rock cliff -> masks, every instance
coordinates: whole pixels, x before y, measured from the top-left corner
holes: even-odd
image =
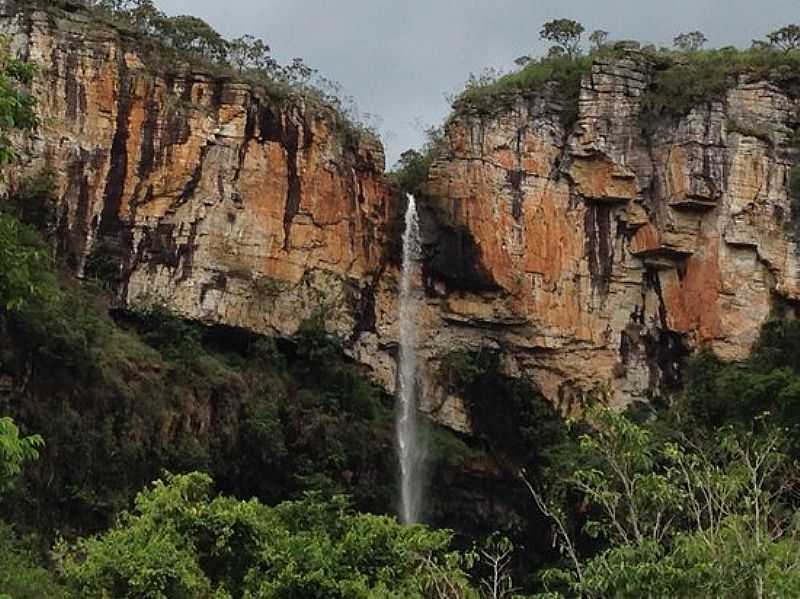
[[[164,299],[186,316],[272,334],[292,334],[300,322],[323,304],[338,333],[346,334],[368,325],[368,290],[383,261],[384,230],[389,208],[382,147],[376,139],[355,132],[331,107],[300,97],[275,97],[269,89],[175,64],[158,65],[154,52],[143,52],[141,39],[102,23],[85,10],[69,10],[9,1],[2,4],[1,30],[12,38],[15,48],[41,67],[32,92],[38,97],[42,123],[36,136],[25,142],[26,165],[10,177],[10,185],[46,166],[56,169],[59,201],[57,222],[61,251],[79,275],[97,269],[119,281],[122,302]]]
[[[455,349],[496,348],[509,374],[527,374],[565,411],[591,393],[618,403],[661,396],[680,385],[680,360],[702,346],[733,360],[745,357],[762,323],[778,303],[790,307],[800,298],[797,237],[788,187],[789,172],[797,157],[791,142],[798,127],[798,102],[769,82],[742,77],[721,100],[702,103],[683,116],[647,123],[641,103],[655,68],[646,55],[632,47],[619,57],[597,60],[581,85],[576,121],[565,126],[558,86],[500,97],[490,112],[459,105],[446,127],[446,146],[431,170],[423,211],[427,262],[419,284],[422,372],[426,409],[457,430],[470,430],[469,414],[435,380],[439,361]],[[395,377],[397,267],[390,250],[400,196],[385,182],[382,147],[368,135],[351,133],[332,109],[296,98],[276,98],[260,86],[186,68],[159,66],[139,50],[136,38],[94,21],[86,10],[42,10],[7,0],[0,5],[0,28],[23,54],[44,66],[35,82],[43,123],[36,136],[22,141],[26,161],[6,182],[11,186],[48,163],[58,170],[60,250],[79,274],[103,267],[116,273],[121,303],[159,297],[190,318],[271,334],[292,335],[302,320],[322,308],[332,329],[349,340],[349,349],[390,390]]]
[[[699,348],[709,348],[725,359],[744,359],[765,320],[776,306],[791,310],[799,294],[796,215],[788,193],[790,169],[797,159],[798,102],[770,82],[742,76],[722,100],[703,102],[684,115],[649,122],[642,103],[657,66],[634,45],[615,58],[596,60],[581,85],[576,123],[566,130],[562,122],[563,99],[551,85],[531,93],[500,97],[488,114],[461,105],[447,125],[445,153],[433,166],[428,188],[431,196],[473,237],[480,268],[497,287],[491,294],[440,285],[429,303],[430,356],[447,347],[494,343],[504,352],[509,370],[530,373],[546,395],[566,408],[590,392],[620,403],[662,396],[680,384],[680,358]]]

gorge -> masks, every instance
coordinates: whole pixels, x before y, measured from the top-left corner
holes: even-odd
[[[448,352],[494,347],[502,354],[506,371],[530,375],[545,396],[564,412],[586,395],[599,394],[618,404],[665,396],[680,383],[679,359],[701,346],[729,359],[745,358],[763,323],[777,304],[790,310],[798,296],[796,239],[788,175],[796,158],[797,100],[776,82],[743,76],[721,96],[675,115],[653,119],[645,111],[661,68],[648,53],[631,44],[593,62],[572,99],[563,96],[555,84],[524,92],[503,92],[486,108],[463,98],[449,121],[419,201],[427,298],[419,310],[420,355],[429,383],[421,389],[423,409],[455,430],[469,431],[470,421],[461,401],[436,384],[435,369]],[[59,249],[80,276],[100,264],[111,269],[121,305],[157,297],[188,318],[274,335],[292,335],[303,320],[324,305],[330,331],[348,340],[348,353],[370,368],[376,381],[393,391],[399,330],[396,305],[400,263],[397,251],[400,195],[385,181],[381,144],[368,134],[351,134],[330,108],[275,100],[257,86],[181,69],[152,70],[128,34],[96,25],[81,11],[56,14],[8,0],[3,6],[2,30],[25,56],[49,65],[34,82],[44,121],[37,135],[25,140],[25,160],[5,181],[9,189],[48,164],[57,164]],[[578,110],[566,123],[562,117],[574,100]]]
[[[455,101],[452,114],[423,151],[407,153],[394,172],[387,172],[382,141],[350,119],[334,100],[282,74],[271,78],[181,52],[114,14],[80,1],[0,0],[0,29],[13,55],[38,66],[29,86],[40,121],[11,135],[16,157],[3,167],[2,204],[43,239],[35,242],[15,229],[18,245],[43,252],[45,276],[28,290],[43,297],[0,309],[0,404],[27,432],[43,434],[42,460],[26,473],[19,497],[3,513],[72,537],[111,529],[136,492],[166,471],[209,473],[228,496],[274,505],[291,498],[316,517],[348,513],[343,504],[313,502],[347,493],[358,510],[381,514],[397,510],[403,523],[452,527],[461,548],[502,529],[534,564],[564,563],[567,552],[553,550],[552,514],[536,493],[573,475],[562,471],[597,432],[634,430],[659,410],[690,405],[680,424],[722,437],[731,421],[757,423],[770,411],[791,422],[796,395],[795,321],[800,293],[800,170],[800,66],[796,50],[665,51],[625,41],[529,61],[502,78],[468,85]],[[180,514],[210,514],[203,526],[217,523],[210,478],[164,475],[136,509],[169,500],[194,502]],[[644,472],[684,457],[640,447]],[[576,530],[595,513],[567,493]],[[587,554],[600,545],[588,532],[575,543]],[[268,519],[288,536],[279,510]],[[625,410],[640,419],[621,424],[616,415]],[[596,405],[612,407],[612,415],[592,411]],[[629,440],[659,438],[650,430]]]

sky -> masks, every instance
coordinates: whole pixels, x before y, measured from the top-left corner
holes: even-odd
[[[787,24],[800,21],[800,0],[156,0],[156,4],[168,14],[190,14],[203,18],[229,39],[249,33],[269,43],[277,60],[286,62],[298,56],[326,77],[339,82],[348,96],[352,96],[361,112],[377,116],[376,124],[386,147],[387,167],[391,167],[405,150],[422,146],[425,128],[441,124],[451,108],[447,98],[457,92],[470,75],[491,67],[509,70],[519,55],[542,55],[547,47],[537,39],[541,24],[555,18],[572,18],[582,23],[588,32],[599,28],[608,31],[612,39],[634,39],[667,46],[678,33],[697,30],[704,32],[711,46],[749,46],[750,41]]]

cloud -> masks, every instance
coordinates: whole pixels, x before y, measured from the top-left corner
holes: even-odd
[[[748,45],[753,40],[797,18],[797,0],[671,0],[399,0],[155,0],[161,9],[170,14],[192,14],[205,19],[228,37],[250,33],[266,40],[282,62],[298,55],[329,78],[340,82],[362,111],[380,116],[389,165],[408,147],[418,147],[424,141],[422,127],[440,124],[450,110],[444,94],[456,92],[471,72],[479,72],[486,67],[512,68],[514,58],[524,54],[542,54],[545,49],[538,39],[540,24],[554,18],[566,17],[581,21],[587,30],[608,29],[613,39],[636,39],[668,46],[674,36],[684,31],[703,30],[713,46]]]

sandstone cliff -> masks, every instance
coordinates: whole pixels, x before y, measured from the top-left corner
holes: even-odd
[[[274,97],[268,89],[179,65],[155,65],[153,53],[140,52],[141,40],[100,22],[85,10],[64,11],[48,6],[8,1],[2,4],[0,26],[21,53],[42,67],[33,90],[39,101],[42,124],[36,136],[26,142],[27,164],[9,180],[12,186],[24,175],[50,165],[58,172],[58,225],[61,251],[79,275],[93,268],[116,272],[122,302],[163,299],[188,317],[275,334],[292,334],[300,322],[323,304],[338,333],[347,334],[365,325],[361,320],[371,281],[382,264],[388,193],[383,178],[383,149],[376,139],[354,132],[333,109],[300,97]]]
[[[510,374],[529,374],[547,396],[565,410],[589,394],[601,394],[618,403],[661,396],[680,384],[679,360],[698,347],[708,347],[731,360],[745,356],[761,325],[779,300],[790,306],[800,297],[797,244],[787,174],[797,157],[789,142],[798,128],[798,102],[767,81],[740,79],[723,100],[703,103],[684,116],[658,123],[643,123],[641,101],[654,70],[646,55],[632,48],[619,58],[596,61],[581,87],[576,123],[566,128],[560,116],[564,100],[554,86],[500,98],[491,112],[460,106],[447,125],[447,145],[430,172],[424,217],[427,264],[419,284],[424,404],[441,421],[463,431],[471,426],[459,398],[448,397],[434,376],[440,359],[454,349],[496,348]],[[332,329],[350,341],[349,349],[389,390],[394,387],[397,270],[388,252],[396,197],[384,180],[381,144],[367,135],[349,135],[334,110],[297,99],[277,99],[258,86],[184,68],[158,66],[137,50],[136,39],[97,23],[84,11],[45,11],[7,0],[0,5],[0,30],[12,36],[16,48],[44,66],[35,83],[44,123],[36,136],[25,141],[26,164],[9,178],[10,185],[47,163],[58,167],[60,248],[79,274],[100,264],[116,270],[122,303],[160,297],[188,317],[269,334],[291,335],[303,319],[322,307]],[[444,224],[431,215],[445,213],[452,222]]]
[[[778,304],[790,309],[800,294],[796,219],[788,192],[789,170],[798,157],[792,141],[799,124],[798,102],[772,83],[742,76],[722,100],[702,103],[683,116],[648,123],[641,104],[655,68],[646,54],[633,47],[617,58],[596,60],[581,85],[576,123],[566,131],[560,118],[563,100],[550,85],[535,92],[496,99],[497,108],[488,113],[461,106],[448,124],[445,154],[433,165],[428,193],[474,236],[481,269],[498,288],[491,294],[449,289],[430,298],[427,322],[437,333],[428,336],[430,357],[447,347],[495,343],[505,354],[509,370],[531,373],[546,395],[566,408],[590,392],[619,403],[658,397],[680,385],[680,359],[697,348],[709,348],[725,359],[744,359],[765,320]]]

